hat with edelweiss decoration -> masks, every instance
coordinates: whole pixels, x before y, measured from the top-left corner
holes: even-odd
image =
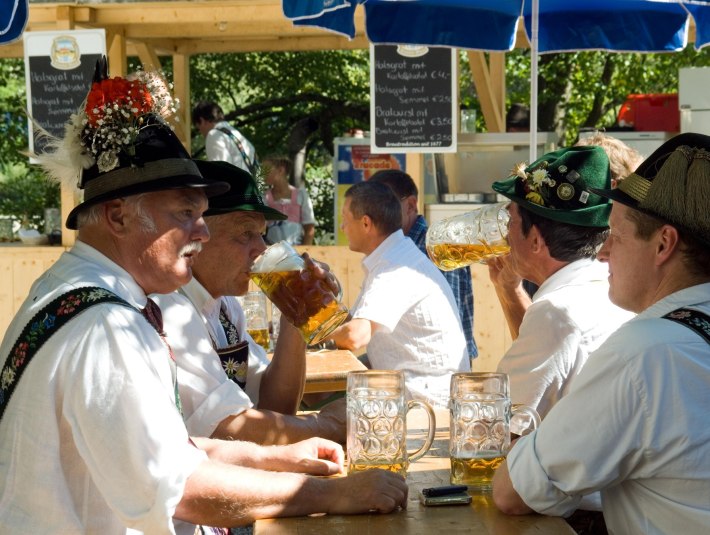
[[[165,119],[176,111],[176,105],[163,79],[156,73],[139,72],[128,78],[108,78],[106,57],[98,60],[91,88],[81,109],[71,116],[65,127],[65,137],[60,139],[44,134],[48,139],[44,153],[35,156],[50,178],[83,191],[83,201],[70,212],[65,225],[70,229],[77,229],[77,215],[89,206],[117,198],[148,192],[171,189],[200,188],[209,196],[228,190],[229,184],[209,180],[204,177]]]
[[[694,133],[683,133],[668,140],[640,164],[636,171],[618,185],[616,189],[594,189],[595,193],[662,220],[689,234],[710,247],[710,136]]]
[[[492,186],[493,190],[532,212],[544,218],[568,224],[587,227],[607,227],[611,206],[608,199],[594,192],[594,188],[611,188],[609,160],[604,150],[597,146],[578,146],[560,149],[546,154],[528,166],[523,163],[517,165],[506,180],[494,182]]]

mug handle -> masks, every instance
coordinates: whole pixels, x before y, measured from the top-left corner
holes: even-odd
[[[532,430],[536,429],[540,424],[540,419],[539,415],[536,410],[531,407],[524,405],[519,405],[515,404],[511,409],[511,415],[524,414],[528,415],[532,421]]]
[[[407,453],[408,461],[411,462],[415,461],[427,453],[433,443],[436,427],[436,419],[433,410],[429,404],[425,402],[417,400],[412,400],[407,403],[407,413],[414,407],[421,407],[427,413],[428,419],[428,433],[424,444],[417,450],[413,453]]]

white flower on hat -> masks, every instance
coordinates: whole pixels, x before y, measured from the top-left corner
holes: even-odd
[[[535,186],[539,187],[548,182],[549,176],[549,172],[545,169],[537,169],[532,172],[532,180]]]

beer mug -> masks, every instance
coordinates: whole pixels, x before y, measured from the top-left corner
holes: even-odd
[[[530,407],[519,405],[511,406],[508,375],[503,373],[454,373],[451,380],[450,401],[450,442],[451,484],[463,484],[482,490],[489,490],[494,472],[503,461],[510,447],[510,420],[513,415],[524,415],[530,418],[534,429],[540,424],[540,418],[536,411]]]
[[[507,240],[509,214],[507,208],[507,201],[495,204],[483,205],[479,208],[462,214],[444,219],[432,224],[429,228],[426,235],[426,246],[427,252],[432,261],[442,270],[449,271],[476,263],[484,263],[490,258],[507,254],[510,249]]]
[[[271,301],[292,324],[298,328],[307,344],[312,345],[320,342],[348,318],[348,309],[333,292],[326,281],[315,278],[305,268],[305,262],[295,249],[284,240],[271,246],[260,256],[255,261],[251,268],[250,276]]]
[[[242,307],[245,314],[247,331],[254,341],[268,351],[270,347],[269,330],[266,303],[266,297],[262,291],[250,291],[241,298]]]
[[[425,401],[405,401],[405,390],[404,375],[402,371],[360,371],[348,373],[346,398],[347,404],[347,454],[350,473],[371,469],[385,469],[405,476],[410,463],[423,456],[430,448],[434,437],[436,426],[433,410]],[[411,454],[407,452],[406,440],[407,436],[406,415],[413,407],[419,407],[427,411],[429,427],[426,440],[420,448]]]

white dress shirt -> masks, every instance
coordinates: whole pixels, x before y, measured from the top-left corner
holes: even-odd
[[[179,390],[186,425],[190,433],[197,436],[211,436],[220,422],[228,416],[237,415],[257,404],[262,374],[269,363],[264,349],[254,341],[246,331],[246,323],[243,311],[237,300],[231,296],[214,299],[194,277],[188,284],[172,294],[152,296],[163,312],[164,327],[177,360]],[[249,344],[248,371],[245,392],[233,381],[228,378],[214,349],[212,341],[220,348],[228,347],[227,339],[219,320],[219,310],[223,303],[228,317],[237,327],[240,340],[247,340]]]
[[[361,292],[351,312],[353,318],[364,318],[379,325],[367,346],[367,355],[374,369],[403,370],[409,398],[423,399],[437,406],[448,406],[451,373],[459,371],[470,371],[470,363],[458,311],[451,288],[439,270],[399,229],[384,240],[375,251],[363,259],[363,267],[366,273]]]
[[[224,120],[215,125],[215,127],[209,131],[205,138],[205,150],[208,161],[226,161],[251,173],[251,172],[238,146],[231,136],[219,130],[219,128],[228,129],[235,137],[241,141],[242,147],[252,164],[254,163],[256,156],[256,152],[253,144],[237,130]]]
[[[167,348],[156,332],[138,311],[116,304],[98,304],[66,323],[42,346],[24,372],[0,424],[0,531],[6,533],[74,533],[109,534],[129,533],[174,534],[172,517],[182,496],[186,480],[207,456],[189,443],[187,431],[176,408]],[[17,337],[34,314],[59,295],[78,287],[97,286],[110,290],[140,309],[147,303],[144,292],[126,271],[86,244],[79,242],[36,281],[7,331],[0,349],[3,363]]]
[[[582,495],[600,490],[606,523],[611,534],[706,534],[710,525],[710,428],[707,421],[710,402],[710,348],[704,339],[687,327],[661,317],[679,307],[691,307],[710,314],[710,287],[709,283],[678,291],[657,302],[619,328],[590,358],[572,385],[571,391],[554,406],[539,429],[519,440],[507,456],[513,486],[528,506],[543,514],[566,515],[575,509]]]
[[[573,380],[581,370],[591,352],[597,349],[608,336],[635,315],[612,304],[608,297],[608,266],[595,260],[584,259],[570,263],[545,280],[535,294],[532,305],[527,309],[519,329],[519,335],[499,363],[497,371],[509,374],[512,403],[532,406],[543,419],[555,403],[568,392]]]

